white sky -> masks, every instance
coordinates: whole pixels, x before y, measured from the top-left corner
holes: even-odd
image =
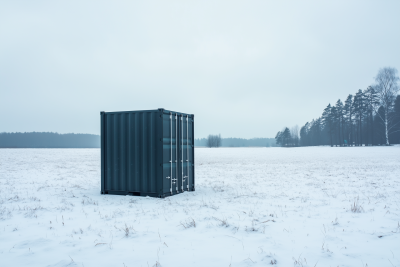
[[[379,68],[389,66],[400,69],[400,1],[62,1],[0,1],[0,132],[29,131],[42,131],[86,133],[99,134],[100,122],[99,111],[137,110],[162,108],[195,114],[195,130],[196,138],[219,133],[224,137],[273,137],[284,126],[302,125],[321,114],[326,105],[366,87],[372,83]]]

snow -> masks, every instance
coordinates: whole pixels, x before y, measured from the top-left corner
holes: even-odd
[[[0,266],[165,266],[308,266],[400,266],[400,146],[387,147],[365,147],[243,148],[196,149],[196,191],[162,199],[146,197],[100,195],[100,151],[96,149],[0,149]]]

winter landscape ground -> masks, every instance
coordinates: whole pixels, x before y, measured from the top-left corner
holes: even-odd
[[[163,199],[129,196],[100,195],[100,151],[96,149],[0,149],[0,266],[144,266],[336,266],[400,266],[400,146],[387,147],[354,147],[242,148],[196,149],[196,191]]]

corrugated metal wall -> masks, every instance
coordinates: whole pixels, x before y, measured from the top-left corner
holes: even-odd
[[[104,142],[105,148],[105,190],[110,191],[133,192],[139,192],[156,193],[157,189],[157,177],[156,173],[157,163],[157,121],[159,113],[154,112],[105,113],[104,121],[105,129],[103,130],[105,134]]]

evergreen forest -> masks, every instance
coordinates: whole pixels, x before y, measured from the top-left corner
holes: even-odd
[[[287,127],[277,133],[275,139],[277,144],[283,146],[316,146],[320,145],[341,146],[366,146],[381,145],[400,144],[400,107],[399,82],[398,71],[393,68],[385,68],[380,69],[375,79],[375,83],[364,90],[359,89],[355,94],[351,94],[343,101],[339,99],[334,105],[328,104],[323,111],[321,116],[307,123],[299,129],[295,127],[291,129]]]
[[[100,136],[92,134],[63,134],[48,132],[33,132],[23,133],[18,132],[14,133],[0,133],[0,148],[100,148]]]

